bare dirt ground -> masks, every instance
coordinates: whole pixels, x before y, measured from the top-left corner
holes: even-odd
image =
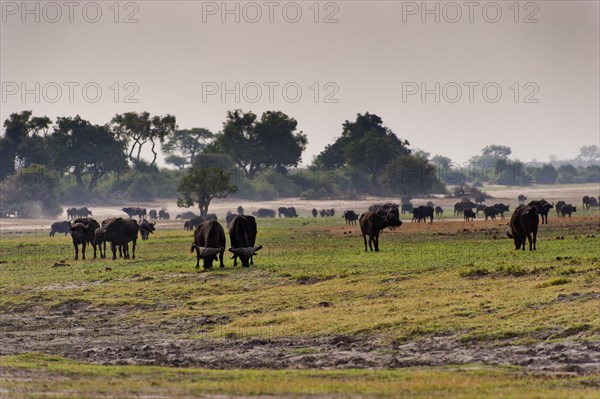
[[[38,315],[3,315],[0,327],[3,337],[0,343],[0,355],[36,352],[55,354],[80,361],[103,364],[155,365],[225,369],[252,368],[282,369],[287,368],[297,369],[390,368],[414,366],[432,366],[474,363],[519,365],[532,372],[585,374],[598,373],[600,362],[600,342],[578,341],[576,336],[565,342],[540,342],[534,345],[515,345],[503,342],[485,343],[463,343],[455,336],[436,336],[407,343],[385,341],[373,336],[355,337],[337,335],[311,338],[269,338],[267,333],[263,338],[233,339],[187,339],[183,337],[192,326],[216,324],[224,321],[204,316],[171,324],[149,325],[140,324],[127,326],[115,321],[116,312],[91,308],[85,303],[69,303],[48,314]]]

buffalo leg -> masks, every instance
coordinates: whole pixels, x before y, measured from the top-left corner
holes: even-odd
[[[82,260],[85,260],[85,252],[87,243],[85,242],[83,242],[82,245]]]
[[[365,248],[365,252],[367,252],[367,241],[366,236],[364,233],[363,235],[364,244]]]
[[[198,249],[199,248],[196,248],[197,260],[196,266],[194,266],[198,269],[199,267],[200,253]]]
[[[378,243],[379,235],[378,233],[374,235],[374,240],[375,252],[379,252],[379,248]]]
[[[90,244],[93,246],[94,256],[93,254],[93,259],[96,259],[97,257],[97,250],[96,246],[97,247],[95,243]]]
[[[74,260],[78,260],[78,244],[74,243],[73,242],[75,253],[75,255]]]
[[[113,261],[116,260],[116,244],[113,242],[111,242],[111,246],[112,258]]]
[[[219,254],[220,267],[223,268],[224,268],[223,257],[224,259],[224,250],[222,250]]]
[[[134,239],[132,245],[132,259],[135,259],[135,253],[136,243],[136,239]]]

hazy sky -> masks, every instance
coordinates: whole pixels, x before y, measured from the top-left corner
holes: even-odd
[[[600,22],[599,1],[548,1],[526,2],[451,2],[354,1],[314,2],[211,2],[191,1],[85,2],[26,2],[2,1],[1,60],[2,101],[0,119],[25,109],[50,117],[79,115],[96,123],[106,123],[117,113],[146,110],[154,114],[174,114],[180,128],[203,127],[219,132],[227,110],[238,108],[260,114],[267,110],[280,110],[297,119],[310,142],[303,161],[308,162],[341,133],[341,123],[367,111],[378,114],[396,134],[418,148],[463,162],[489,143],[511,145],[514,155],[523,160],[547,160],[549,154],[571,159],[584,144],[599,144]]]

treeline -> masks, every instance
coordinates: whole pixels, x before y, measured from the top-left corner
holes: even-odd
[[[60,203],[84,204],[138,201],[178,197],[180,207],[197,205],[204,214],[212,199],[233,195],[241,198],[266,200],[281,197],[301,197],[307,199],[353,198],[365,195],[421,195],[446,192],[446,185],[494,183],[507,185],[599,182],[599,165],[583,167],[523,164],[510,158],[510,147],[487,146],[466,165],[455,165],[449,158],[410,148],[410,143],[400,138],[375,114],[365,113],[343,123],[340,135],[315,158],[308,167],[299,167],[308,141],[295,119],[279,111],[268,111],[260,115],[239,110],[228,111],[221,132],[214,133],[204,128],[179,129],[174,116],[132,112],[117,115],[104,125],[94,124],[79,117],[58,117],[54,123],[46,116],[34,116],[31,111],[11,114],[5,122],[0,142],[1,169],[0,174],[0,216],[10,213],[25,217],[54,216],[61,212]],[[170,168],[157,167],[159,151],[163,153]],[[152,153],[150,161],[143,159],[142,153]]]

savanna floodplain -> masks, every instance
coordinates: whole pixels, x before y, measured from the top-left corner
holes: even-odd
[[[2,237],[0,247],[0,397],[48,397],[282,397],[597,398],[600,387],[600,217],[596,211],[569,218],[551,218],[549,225],[540,225],[537,251],[516,251],[505,233],[509,218],[484,221],[436,220],[433,224],[405,222],[400,228],[381,232],[379,253],[365,252],[358,226],[346,226],[342,219],[258,219],[258,244],[264,245],[250,268],[234,267],[228,258],[223,269],[197,270],[190,249],[192,233],[157,224],[157,231],[145,242],[138,241],[135,260],[74,260],[70,236],[20,235]]]

